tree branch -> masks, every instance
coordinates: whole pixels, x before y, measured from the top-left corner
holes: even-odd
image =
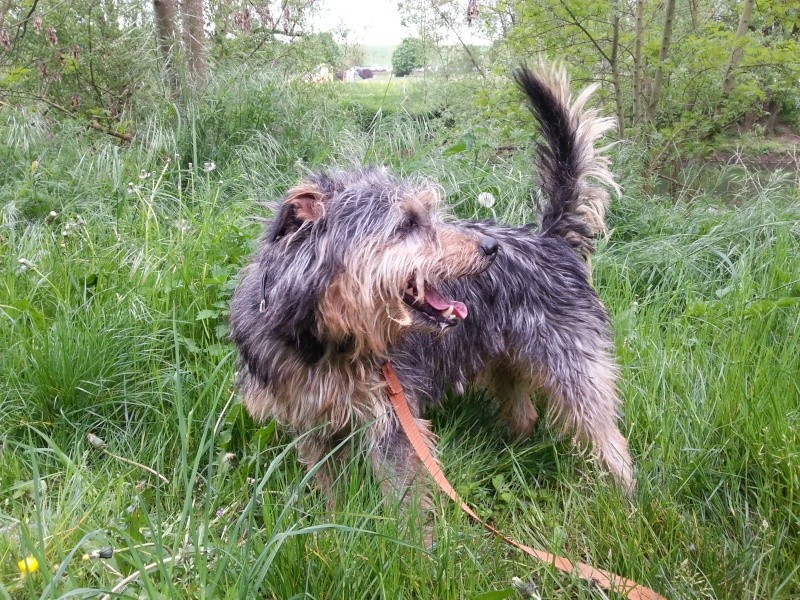
[[[135,136],[136,131],[120,132],[110,127],[101,124],[95,119],[91,119],[86,124],[89,128],[94,130],[116,138],[128,143],[132,141]],[[18,92],[14,92],[11,90],[0,90],[0,93],[4,92],[10,95],[15,94],[19,96],[26,97],[42,103],[59,112],[74,119],[80,119],[80,117],[68,109],[48,99],[38,95]]]
[[[574,25],[578,27],[588,38],[604,59],[610,64],[612,64],[612,60],[603,50],[594,38],[583,26],[576,17],[564,0],[560,0],[561,4],[571,18]]]
[[[28,13],[24,19],[18,24],[17,29],[17,33],[14,42],[15,44],[23,38],[27,31],[27,25],[37,7],[39,0],[34,0],[30,9]]]
[[[469,47],[464,42],[456,29],[440,9],[435,1],[430,4],[439,15],[439,16],[447,25],[455,35],[468,56],[471,62],[484,80],[486,79],[486,75],[484,71],[477,61]]]

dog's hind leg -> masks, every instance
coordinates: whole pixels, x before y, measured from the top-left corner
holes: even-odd
[[[543,382],[552,413],[561,424],[572,432],[577,443],[589,443],[593,451],[628,496],[632,493],[634,486],[632,462],[625,437],[620,432],[617,423],[620,404],[615,383],[617,370],[609,354],[604,350],[596,348],[588,352],[584,349],[570,352],[554,352],[550,357],[550,363],[543,375]]]
[[[534,429],[539,416],[532,400],[536,386],[533,383],[533,379],[527,369],[516,368],[503,362],[498,361],[488,367],[482,379],[491,394],[499,404],[501,417],[506,423],[509,434],[513,439],[522,440],[529,438]]]

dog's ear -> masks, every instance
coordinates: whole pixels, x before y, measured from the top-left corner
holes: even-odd
[[[285,197],[280,210],[272,224],[267,239],[272,242],[299,229],[304,223],[317,221],[324,215],[323,201],[324,195],[314,184],[303,183],[289,190]]]

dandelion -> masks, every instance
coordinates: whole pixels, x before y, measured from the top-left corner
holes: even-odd
[[[517,577],[512,577],[512,585],[522,598],[530,600],[541,600],[541,596],[537,585],[533,582],[525,582]]]
[[[205,172],[211,172],[215,170],[216,168],[216,164],[212,161],[207,161],[203,163],[203,168]]]
[[[111,547],[104,547],[83,555],[82,559],[85,560],[108,559],[113,557],[114,549]]]
[[[147,179],[152,176],[152,173],[144,169],[143,168],[140,172],[139,177],[140,180],[144,180]]]
[[[477,200],[480,205],[486,208],[492,208],[496,202],[494,195],[488,192],[483,192],[478,195]]]
[[[37,571],[39,567],[38,560],[34,556],[30,555],[17,563],[18,568],[23,575],[33,573]]]
[[[224,468],[231,468],[235,466],[238,460],[235,453],[228,452],[224,454],[221,462]]]
[[[87,433],[87,440],[93,448],[100,449],[104,449],[108,446],[103,439],[96,435],[92,433]]]

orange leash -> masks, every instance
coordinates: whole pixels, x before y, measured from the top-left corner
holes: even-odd
[[[381,368],[387,384],[389,398],[403,430],[421,461],[440,489],[456,503],[468,515],[475,521],[510,545],[519,549],[532,557],[554,566],[560,571],[570,574],[576,573],[581,578],[604,589],[620,593],[633,600],[666,600],[663,596],[633,581],[612,573],[594,568],[584,563],[574,563],[566,558],[538,550],[513,540],[482,520],[458,495],[442,471],[437,460],[433,456],[422,437],[408,406],[402,387],[392,366],[386,361]]]

